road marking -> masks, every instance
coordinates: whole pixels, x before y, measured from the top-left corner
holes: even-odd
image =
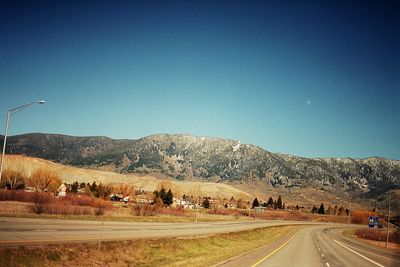
[[[330,267],[329,263],[327,261],[326,263],[327,267]]]
[[[351,246],[347,244],[348,247],[355,249],[357,249],[357,250],[365,253],[374,255],[374,256],[386,259],[393,261],[400,262],[400,261],[395,259],[386,257],[375,253],[364,250],[363,249],[357,248],[353,246]]]
[[[385,266],[378,263],[361,254],[346,246],[338,241],[334,239],[332,240],[334,241],[341,246],[345,248],[359,256],[376,265],[380,267],[385,267]]]
[[[324,255],[325,254],[321,253],[322,257],[324,257]]]
[[[288,243],[296,236],[297,232],[292,236],[292,237],[279,247],[263,258],[254,264],[250,266],[252,267],[256,267],[257,266],[270,257],[285,246]]]

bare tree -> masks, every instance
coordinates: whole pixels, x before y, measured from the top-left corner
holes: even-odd
[[[133,186],[128,184],[119,184],[115,186],[114,187],[113,189],[115,193],[123,194],[121,195],[125,196],[129,196],[134,194],[135,190]]]
[[[2,188],[6,187],[9,189],[23,189],[25,186],[25,177],[21,172],[8,169],[7,169],[3,171],[1,185]]]
[[[55,172],[43,169],[38,169],[38,170],[34,172],[28,180],[28,186],[29,186],[34,188],[36,192],[41,191],[41,192],[48,191],[52,191],[52,192],[56,191],[61,184],[62,182],[58,175]]]

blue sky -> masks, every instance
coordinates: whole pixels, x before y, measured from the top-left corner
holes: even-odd
[[[400,10],[395,1],[302,1],[109,1],[12,1],[2,2],[0,10],[0,110],[3,114],[1,128],[3,128],[7,109],[38,99],[45,99],[48,103],[31,107],[11,117],[9,135],[33,132],[57,133],[81,136],[100,135],[109,137],[134,139],[157,133],[188,133],[200,136],[214,136],[254,144],[270,151],[310,157],[358,157],[379,156],[400,159],[399,18]]]

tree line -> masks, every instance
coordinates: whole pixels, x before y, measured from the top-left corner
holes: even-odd
[[[29,176],[22,173],[22,172],[7,169],[2,172],[1,182],[0,186],[9,190],[22,190],[28,187],[32,188],[35,192],[43,192],[47,191],[54,192],[58,189],[62,182],[58,175],[54,172],[49,170],[42,169],[38,169]]]
[[[332,208],[331,204],[326,211],[325,208],[324,203],[321,203],[319,208],[318,209],[315,205],[311,208],[311,212],[314,213],[332,215],[336,215],[341,216],[345,215],[348,216],[350,211],[349,209],[342,207],[339,208],[336,204],[334,208]]]
[[[281,196],[279,195],[277,200],[275,200],[271,197],[265,202],[261,205],[261,204],[257,197],[253,201],[252,206],[253,210],[255,207],[260,207],[260,206],[271,209],[285,209],[285,205],[282,200]]]

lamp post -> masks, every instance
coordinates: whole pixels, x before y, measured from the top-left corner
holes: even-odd
[[[40,101],[36,101],[19,106],[15,108],[9,109],[7,113],[7,118],[6,122],[4,139],[3,144],[2,155],[0,167],[0,182],[1,184],[2,174],[3,170],[4,160],[6,145],[8,130],[9,121],[11,116],[12,115],[34,104],[43,104],[46,102],[43,100],[38,100]]]

